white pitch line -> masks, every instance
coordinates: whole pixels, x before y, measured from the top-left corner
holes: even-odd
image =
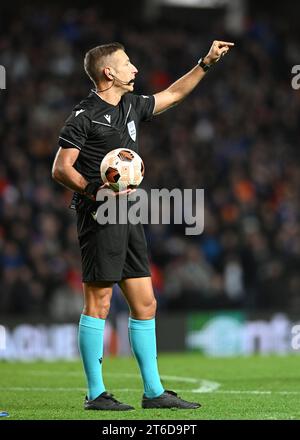
[[[220,384],[216,382],[210,381],[203,379],[199,379],[187,377],[172,376],[162,375],[160,379],[173,381],[195,383],[199,384],[198,388],[191,390],[190,391],[194,393],[205,393],[212,392],[216,390],[220,387]]]
[[[299,395],[300,393],[300,391],[293,391],[273,390],[241,390],[243,391],[235,390],[227,390],[221,391],[223,390],[217,390],[216,393],[221,394],[258,394],[256,395],[263,394],[267,394],[271,395],[272,394],[291,395]]]
[[[84,388],[76,388],[56,387],[58,388],[52,387],[0,387],[1,392],[2,391],[12,391],[16,392],[20,391],[22,392],[26,391],[41,392],[67,392],[82,391],[86,391],[86,389]]]
[[[198,387],[189,391],[196,393],[205,393],[212,392],[218,389],[221,385],[217,382],[209,381],[204,379],[200,379],[189,377],[176,376],[168,375],[162,375],[160,379],[165,380],[180,382],[190,383],[197,384]],[[83,376],[83,373],[79,372],[69,372],[71,373],[59,372],[37,371],[30,371],[29,373],[30,375],[39,376],[63,375],[72,376]],[[130,373],[111,373],[107,372],[109,373],[105,373],[105,376],[109,376],[133,378],[140,378],[140,374]]]
[[[178,393],[182,392],[189,393],[208,393],[229,394],[272,395],[270,394],[289,395],[299,395],[300,391],[270,390],[221,390],[218,388],[222,385],[220,383],[206,380],[189,377],[166,375],[162,375],[160,379],[172,381],[198,384],[197,388],[188,390],[186,389],[175,389]],[[86,388],[76,388],[56,387],[58,388],[48,387],[0,387],[0,391],[26,391],[49,392],[54,391],[69,392],[86,391]],[[83,372],[60,372],[56,371],[52,372],[48,371],[36,371],[32,370],[26,374],[37,376],[63,376],[61,375],[79,377],[83,376]],[[140,378],[140,374],[130,373],[112,373],[106,372],[105,376],[135,378]],[[114,387],[114,391],[125,392],[141,392],[141,388],[138,389],[134,388],[121,388],[115,389]]]
[[[52,387],[0,387],[0,391],[6,391],[23,392],[25,391],[32,392],[85,392],[87,388],[82,388]],[[300,391],[279,391],[275,390],[273,391],[265,390],[267,391],[259,390],[226,390],[222,391],[219,390],[215,391],[203,391],[207,393],[220,394],[238,394],[269,395],[273,394],[288,395],[299,395]],[[141,388],[137,389],[129,388],[118,388],[113,390],[116,392],[142,392]],[[200,391],[181,389],[177,389],[176,392],[195,393]]]

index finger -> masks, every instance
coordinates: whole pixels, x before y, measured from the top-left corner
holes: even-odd
[[[218,41],[218,44],[222,46],[233,46],[236,44],[232,42]]]

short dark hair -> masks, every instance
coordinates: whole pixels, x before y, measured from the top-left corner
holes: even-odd
[[[116,41],[112,43],[106,44],[95,47],[91,49],[85,54],[84,63],[84,67],[85,71],[90,78],[96,86],[101,77],[101,72],[100,68],[101,62],[103,58],[110,55],[115,52],[119,50],[125,50],[124,46]]]

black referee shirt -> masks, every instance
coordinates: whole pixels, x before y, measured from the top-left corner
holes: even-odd
[[[138,131],[140,121],[146,121],[152,119],[155,100],[153,96],[136,95],[129,93],[123,96],[117,106],[111,105],[98,96],[95,91],[91,91],[91,93],[77,105],[74,108],[61,131],[58,144],[63,148],[77,148],[80,152],[74,165],[75,169],[89,181],[101,180],[100,171],[100,164],[104,156],[110,151],[117,148],[128,148],[138,152]]]

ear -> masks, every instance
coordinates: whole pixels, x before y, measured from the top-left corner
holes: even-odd
[[[104,75],[106,79],[111,80],[113,80],[113,77],[110,71],[110,68],[106,67],[103,70]]]

